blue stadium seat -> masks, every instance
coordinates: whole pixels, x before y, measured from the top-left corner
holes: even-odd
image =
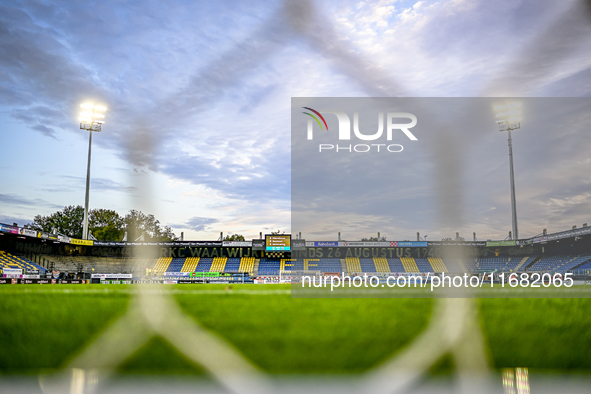
[[[23,271],[27,271],[36,270],[43,275],[46,271],[45,268],[40,266],[32,261],[22,257],[15,255],[9,253],[4,251],[0,251],[0,268],[8,268],[23,269]]]

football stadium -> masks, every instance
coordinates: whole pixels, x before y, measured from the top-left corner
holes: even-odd
[[[493,392],[553,391],[566,375],[572,391],[584,390],[590,365],[588,328],[591,286],[591,227],[580,228],[513,241],[405,241],[371,242],[308,241],[285,235],[270,235],[249,241],[178,241],[156,244],[136,242],[105,242],[75,239],[2,224],[0,240],[2,277],[2,340],[10,350],[0,357],[4,379],[18,377],[19,387],[41,392],[85,392],[123,390],[131,384],[135,390],[161,390],[162,383],[183,391],[197,384],[205,390],[248,392],[252,390],[302,390],[298,378],[318,384],[319,390],[357,391],[361,389],[447,392],[457,389],[449,380],[458,375],[471,387]],[[368,275],[384,278],[426,277],[431,281],[446,274],[454,278],[469,274],[470,278],[485,279],[486,293],[437,296],[411,293],[417,286],[402,288],[400,293],[346,293],[336,297],[324,294],[299,294],[302,276],[340,278]],[[455,316],[448,323],[441,314],[447,306]],[[454,329],[451,337],[443,335],[446,329]],[[508,281],[501,288],[503,274]]]
[[[571,274],[578,284],[583,284],[591,269],[591,228],[585,223],[581,228],[537,236],[529,239],[493,241],[384,241],[380,242],[308,241],[301,239],[291,239],[291,235],[267,235],[263,238],[250,241],[179,241],[155,243],[131,242],[108,242],[78,239],[2,224],[0,266],[5,276],[1,284],[52,284],[59,283],[92,284],[105,283],[122,284],[145,283],[185,284],[292,283],[292,275],[330,276],[374,274],[433,276],[441,273],[478,275],[527,273],[528,277],[535,273],[557,275]],[[453,258],[445,258],[448,249],[457,251],[463,247],[468,251]],[[474,255],[469,258],[464,257],[467,252]]]
[[[0,3],[0,344],[0,392],[56,394],[143,393],[365,393],[369,394],[430,393],[589,393],[591,389],[591,186],[590,158],[591,1],[587,0],[383,0],[171,1],[166,2],[45,0],[24,2],[9,0]]]

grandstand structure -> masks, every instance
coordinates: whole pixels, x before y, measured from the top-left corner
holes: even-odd
[[[591,227],[517,241],[459,242],[328,242],[300,241],[301,248],[294,248],[288,253],[266,252],[255,246],[255,241],[241,243],[205,241],[182,241],[159,244],[129,244],[122,242],[85,241],[65,239],[52,239],[48,236],[24,237],[18,228],[0,224],[0,269],[22,269],[23,274],[30,272],[42,275],[49,271],[77,273],[79,278],[96,274],[125,274],[134,278],[186,277],[193,273],[241,274],[250,277],[273,277],[304,272],[320,275],[339,275],[404,273],[424,276],[437,274],[538,272],[561,273],[591,269]],[[147,254],[137,254],[138,250],[151,251]],[[461,250],[456,256],[449,250]]]
[[[104,258],[45,256],[41,257],[51,266],[46,268],[23,257],[0,251],[0,268],[20,268],[24,271],[34,271],[42,273],[49,269],[73,272],[130,273],[140,278],[146,270],[154,275],[197,272],[243,272],[253,276],[276,276],[294,272],[343,273],[347,274],[362,273],[446,273],[459,274],[465,272],[475,273],[488,272],[566,272],[578,269],[591,269],[591,254],[551,256],[540,257],[530,256],[515,259],[507,258],[478,258],[464,263],[465,270],[461,268],[460,262],[452,260],[445,261],[440,258],[430,260],[413,258],[395,259],[373,258],[369,259],[349,258],[341,260],[335,259],[302,259],[263,259],[248,258],[236,259],[218,258],[223,261],[215,261],[211,258],[204,258],[197,262],[187,261],[192,258],[159,258],[155,260]]]
[[[46,269],[30,260],[20,256],[14,255],[10,253],[0,250],[0,270],[9,269],[20,269],[24,272],[34,272],[45,273]]]
[[[144,261],[144,265],[149,269],[158,274],[169,273],[213,272],[226,273],[231,273],[242,272],[252,274],[254,273],[254,267],[255,259],[251,257],[239,258],[218,257],[210,258],[190,257],[182,258],[162,257],[157,259],[152,268],[150,261]]]
[[[48,270],[71,272],[100,273],[129,273],[138,278],[145,276],[147,271],[151,276],[174,276],[175,273],[182,274],[197,272],[243,273],[253,276],[272,276],[287,275],[297,272],[305,272],[325,274],[355,274],[370,273],[374,274],[395,273],[430,274],[447,273],[452,274],[497,272],[495,273],[527,272],[541,272],[562,273],[580,269],[591,269],[591,253],[571,255],[547,256],[536,255],[513,258],[514,257],[475,258],[463,262],[455,259],[430,258],[426,259],[409,257],[403,258],[363,258],[351,257],[344,259],[283,259],[246,257],[242,258],[179,258],[163,257],[156,259],[90,257],[86,256],[59,256],[41,255],[32,257],[42,260],[46,268],[29,259],[0,250],[0,268],[21,268],[24,272],[33,271],[43,274]]]

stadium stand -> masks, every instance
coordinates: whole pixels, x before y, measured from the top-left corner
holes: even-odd
[[[303,266],[303,271],[320,271],[321,269],[319,265],[321,260],[317,259],[303,259],[303,263],[302,268]],[[326,272],[330,272],[332,271],[328,271]]]
[[[527,256],[522,258],[520,262],[515,266],[514,271],[521,271],[525,270],[526,267],[536,261],[539,257],[540,256],[531,256],[529,257]]]
[[[534,271],[565,272],[574,268],[588,261],[591,257],[590,255],[576,255],[574,256],[544,256],[540,258],[537,262],[530,267],[527,268],[527,271]]]
[[[460,259],[455,259],[451,258],[453,259],[446,259],[444,262],[450,273],[459,273],[468,272],[466,267],[462,260]]]
[[[200,259],[195,269],[195,272],[210,272],[213,262],[214,258],[200,258]]]
[[[241,259],[239,258],[228,258],[225,267],[224,271],[227,272],[239,272],[240,265],[241,263]]]
[[[355,257],[346,257],[346,263],[347,271],[348,273],[359,272],[363,272],[361,267],[359,258]]]
[[[427,272],[434,272],[432,267],[431,264],[428,259],[424,258],[417,258],[415,259],[414,259],[416,264],[418,268],[420,273]]]
[[[181,270],[185,263],[185,258],[172,258],[172,259],[166,270],[166,272],[181,272]]]
[[[267,257],[195,257],[179,258],[167,257],[157,258],[117,245],[106,248],[96,244],[93,248],[62,245],[58,242],[51,243],[4,234],[0,248],[0,268],[20,268],[24,270],[34,270],[40,273],[55,271],[66,272],[70,274],[111,273],[132,273],[135,280],[151,275],[151,280],[168,273],[209,272],[232,273],[245,272],[252,276],[278,276],[283,273],[289,275],[298,272],[344,273],[350,275],[356,273],[423,273],[441,273],[462,274],[466,272],[479,273],[502,272],[539,272],[560,273],[579,270],[591,270],[590,236],[585,235],[586,243],[575,237],[572,243],[561,242],[537,244],[535,240],[530,244],[518,247],[492,248],[488,245],[482,248],[469,247],[464,250],[472,256],[488,256],[482,257],[461,258],[461,254],[446,255],[447,251],[436,247],[416,250],[373,250],[369,253],[360,253],[355,249],[339,249],[339,253],[314,250],[312,254],[296,252],[289,258],[293,254],[269,253],[252,250],[209,246],[202,252],[206,256],[236,256],[244,253]],[[173,256],[184,255],[176,252],[174,245],[169,252],[163,248],[164,255]],[[336,255],[344,258],[307,258],[302,256]],[[383,255],[403,255],[409,257],[360,257]],[[192,248],[192,255],[201,254],[202,248]],[[425,257],[442,255],[446,257]],[[397,248],[390,242],[390,247]]]
[[[590,270],[591,268],[591,260],[590,260],[578,267],[576,267],[577,271],[578,269],[585,270]]]
[[[388,264],[387,259],[382,257],[376,257],[378,258],[373,258],[374,265],[376,270],[375,272],[390,272],[390,268]]]
[[[168,267],[172,261],[172,257],[162,257],[157,260],[157,261],[154,267],[154,271],[156,274],[163,273],[167,271]]]
[[[41,273],[46,273],[46,269],[27,259],[19,256],[13,255],[4,251],[0,251],[0,268],[6,268],[23,269],[24,272],[29,271],[33,271],[35,270]]]
[[[344,259],[278,259],[264,258],[259,260],[257,275],[276,276],[283,273],[314,271],[337,273],[343,272],[348,273],[360,272],[373,273],[403,272],[410,273],[440,273],[485,272],[494,271],[498,272],[533,271],[565,272],[571,269],[591,269],[591,255],[545,256],[531,255],[532,256],[474,258],[464,261],[459,259],[423,258],[404,257],[387,259],[382,257],[370,258],[349,257]],[[132,272],[136,276],[143,276],[146,269],[153,268],[153,274],[160,275],[166,272],[245,272],[255,276],[255,265],[257,261],[254,257],[236,258],[219,257],[211,258],[201,258],[197,257],[179,258],[164,257],[156,260],[152,259],[79,256],[42,256],[53,264],[51,268],[60,271],[76,272],[83,269],[87,271],[106,273],[117,273]],[[18,257],[21,264],[24,260],[41,271],[46,269],[29,260]],[[0,262],[0,267],[7,266],[5,257]],[[8,256],[7,252],[0,252],[4,256]],[[15,263],[14,267],[21,267]]]
[[[144,270],[153,268],[157,260],[153,259],[130,257],[121,258],[111,257],[85,256],[71,256],[49,255],[37,255],[37,259],[42,262],[46,269],[59,271],[76,272],[84,271],[85,272],[108,273],[132,273],[136,276],[143,276],[146,271]]]
[[[360,258],[359,261],[361,268],[361,272],[373,272],[371,273],[377,272],[376,269],[373,259],[369,258]]]
[[[295,266],[297,259],[281,259],[280,262],[280,271],[283,272],[289,272],[297,270]]]
[[[529,264],[534,261],[537,256],[527,256],[525,257],[495,257],[477,258],[466,261],[466,267],[470,272],[485,271],[493,271],[508,272],[515,271],[517,267],[525,267]]]
[[[415,261],[415,259],[411,257],[401,257],[400,260],[404,268],[405,272],[410,273],[416,273],[421,272]]]
[[[281,259],[279,268],[281,272],[285,272],[287,273],[295,271],[299,271],[318,270],[318,265],[319,259]]]
[[[576,268],[581,268],[591,259],[591,255],[563,256],[551,256],[539,258],[535,255],[522,257],[498,257],[476,258],[462,262],[456,259],[448,259],[444,262],[442,258],[419,258],[405,257],[392,259],[380,258],[365,258],[349,257],[345,259],[347,273],[360,272],[374,273],[379,272],[435,273],[464,272],[460,265],[465,265],[469,272],[484,272],[488,271],[509,272],[527,268],[527,271],[557,271],[564,272]],[[223,272],[247,272],[253,275],[255,258],[229,258],[225,257],[207,258],[191,257],[187,258],[159,258],[154,265],[154,273],[159,274],[165,272],[192,272],[196,271]],[[287,273],[298,271],[342,272],[342,263],[340,259],[272,259],[260,259],[258,275],[279,275],[280,272]],[[113,267],[109,270],[97,263],[101,258],[75,257],[62,259],[61,269],[74,271],[78,265],[86,265],[91,263],[102,272],[113,271]],[[65,266],[64,260],[70,261],[71,265]],[[151,263],[144,263],[139,265],[149,267]]]
[[[396,258],[397,259],[387,259],[388,264],[390,269],[390,272],[405,272],[405,270],[400,259]]]
[[[291,259],[292,261],[292,271],[303,271],[304,269],[304,260],[302,259]]]
[[[247,272],[251,275],[253,275],[254,271],[255,259],[254,257],[244,257],[240,260],[240,264],[238,270],[240,272]]]
[[[159,258],[154,266],[154,273],[159,274],[166,272],[248,272],[252,275],[255,258],[245,258],[229,258],[225,257],[205,258],[194,257],[180,258],[172,258]]]
[[[215,259],[214,257],[210,270],[210,272],[224,272],[225,267],[227,262],[227,257],[216,257]]]
[[[185,259],[185,261],[183,267],[182,267],[180,272],[194,272],[199,262],[200,258],[198,257],[189,257]]]
[[[279,271],[281,267],[281,261],[278,259],[268,259],[264,258],[259,261],[258,275],[279,275]]]
[[[313,271],[317,271],[337,273],[343,272],[343,267],[342,263],[340,259],[308,259],[308,270]]]
[[[437,258],[429,257],[428,260],[433,270],[433,272],[438,273],[448,273],[449,271],[445,264],[441,258]]]
[[[577,268],[591,259],[591,255],[579,255],[579,256],[563,265],[556,270],[559,272],[564,272]]]

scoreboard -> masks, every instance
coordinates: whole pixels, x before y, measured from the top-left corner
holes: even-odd
[[[265,235],[265,251],[291,251],[291,235]]]

